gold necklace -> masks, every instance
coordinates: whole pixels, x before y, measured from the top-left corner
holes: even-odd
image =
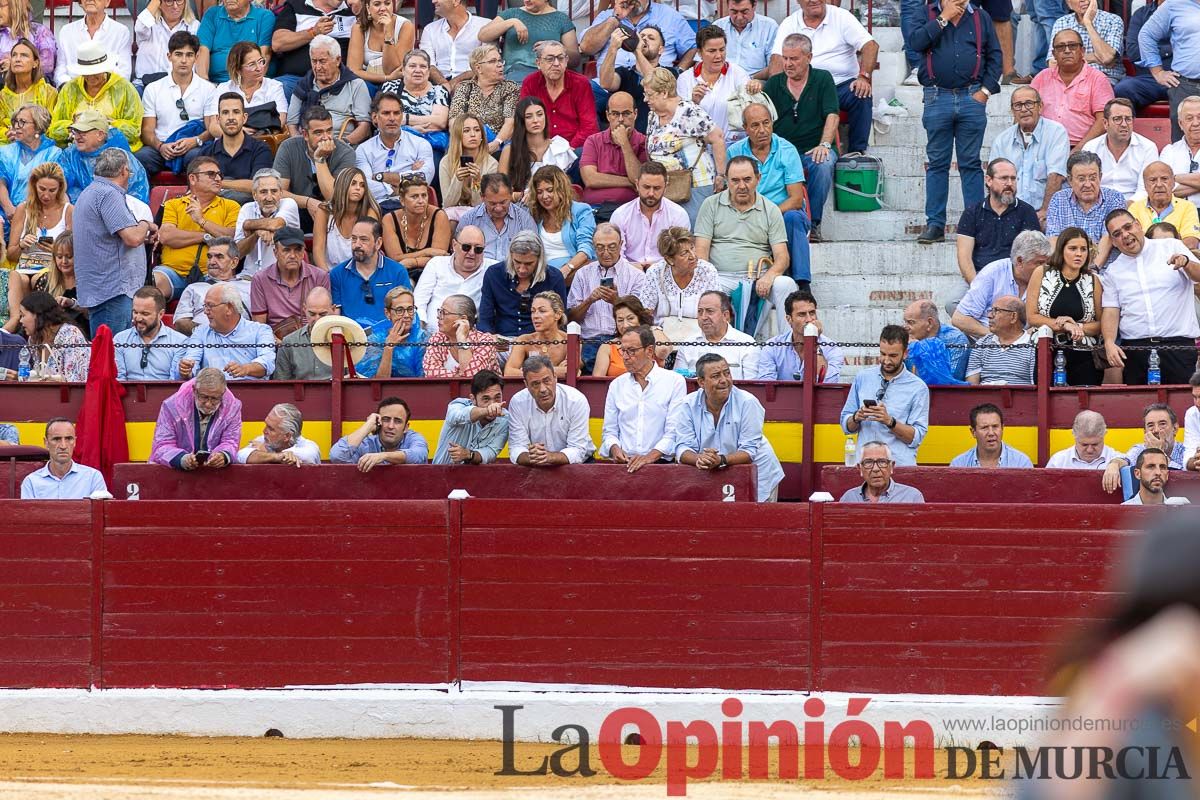
[[[417,240],[415,244],[410,241],[408,233],[408,214],[405,212],[400,215],[400,222],[403,242],[405,246],[406,251],[419,248],[422,240],[429,220],[428,216],[423,217],[420,228],[418,229]]]

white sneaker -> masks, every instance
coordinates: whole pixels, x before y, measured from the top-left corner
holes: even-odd
[[[915,67],[908,74],[902,82],[902,85],[907,86],[919,86],[918,71]]]

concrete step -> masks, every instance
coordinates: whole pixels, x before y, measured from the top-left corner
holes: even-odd
[[[921,120],[921,108],[908,107],[909,117],[892,118],[886,130],[880,130],[880,126],[876,126],[872,135],[872,143],[879,146],[883,145],[923,150],[926,144],[926,133]],[[993,139],[1012,124],[1010,120],[990,116],[984,137],[984,149]]]
[[[912,240],[920,231],[925,219],[923,210],[898,210],[884,209],[868,213],[838,212],[830,205],[824,212],[822,227],[823,237],[831,242],[867,241],[882,242]],[[821,244],[812,246],[818,248],[825,246]]]
[[[889,177],[884,180],[884,189],[883,194],[885,206],[888,210],[903,212],[923,212],[925,205],[925,177]],[[951,174],[949,180],[947,215],[948,221],[956,221],[963,210],[960,179],[957,174]]]
[[[885,53],[901,53],[903,50],[903,36],[899,27],[891,27],[875,26],[872,30],[872,35],[879,46],[881,55]]]

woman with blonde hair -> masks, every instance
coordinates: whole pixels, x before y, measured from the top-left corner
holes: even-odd
[[[23,37],[13,44],[9,55],[8,68],[0,93],[0,141],[7,141],[12,114],[26,104],[32,104],[51,112],[56,104],[58,92],[46,79],[42,67],[42,58],[34,44]],[[4,0],[0,0],[1,8]]]
[[[55,160],[56,155],[62,152],[46,134],[52,116],[45,108],[35,104],[25,104],[12,113],[9,134],[10,143],[0,147],[0,210],[11,219],[16,212],[16,205],[24,202],[27,197],[32,170],[38,166]]]
[[[355,167],[347,167],[339,172],[335,179],[331,200],[320,204],[313,215],[313,263],[319,267],[328,270],[352,257],[349,236],[356,221],[363,216],[381,220],[381,210],[368,189],[365,173]]]
[[[499,171],[498,163],[488,150],[482,119],[472,114],[463,114],[450,121],[448,149],[439,166],[439,175],[443,208],[449,218],[455,222],[469,210],[482,202],[480,184],[482,176]]]
[[[522,375],[521,368],[529,354],[545,355],[553,363],[557,377],[565,378],[567,374],[567,316],[562,298],[556,291],[542,291],[533,296],[530,307],[530,316],[534,330],[517,338],[505,364],[504,377],[518,378]]]
[[[347,53],[347,67],[358,77],[367,82],[369,86],[377,87],[387,81],[398,79],[402,71],[401,57],[412,49],[415,39],[415,26],[401,15],[396,13],[392,0],[362,0],[357,15],[357,24],[352,28]]]
[[[8,260],[22,270],[35,271],[49,267],[52,261],[52,245],[57,235],[71,228],[73,208],[67,197],[67,185],[65,175],[58,163],[43,163],[34,168],[30,174],[29,183],[31,189],[26,200],[18,206],[12,218],[7,253]]]
[[[188,0],[151,0],[137,16],[134,23],[134,36],[137,48],[136,79],[143,87],[164,77],[172,71],[168,56],[168,42],[175,33],[186,31],[195,35],[199,27],[199,21],[193,13]]]
[[[211,136],[218,140],[223,136],[217,117],[220,96],[229,92],[237,93],[244,98],[246,120],[244,129],[246,134],[251,136],[267,133],[286,132],[288,106],[283,86],[278,80],[266,76],[267,62],[257,44],[247,41],[235,43],[230,50],[226,64],[230,79],[216,86],[205,110],[205,124]]]
[[[533,200],[529,205],[530,213],[538,227],[538,232],[545,248],[548,265],[562,269],[565,282],[569,286],[576,271],[597,258],[592,241],[596,227],[595,214],[590,205],[575,201],[573,188],[563,170],[555,166],[547,165],[538,169],[531,179]]]
[[[646,308],[654,313],[655,322],[663,325],[672,341],[682,341],[701,338],[697,320],[699,299],[706,291],[720,291],[717,269],[712,264],[695,256],[695,237],[688,228],[671,226],[660,234],[657,243],[662,259],[648,268],[638,297]]]
[[[461,82],[452,95],[449,115],[452,119],[466,113],[478,117],[495,136],[488,145],[489,152],[495,154],[513,135],[514,117],[521,90],[516,82],[505,79],[505,64],[499,48],[491,44],[484,44],[472,51],[468,62],[474,77]]]

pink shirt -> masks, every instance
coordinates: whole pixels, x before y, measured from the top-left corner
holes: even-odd
[[[677,226],[691,229],[691,225],[686,211],[679,205],[664,197],[660,206],[648,220],[640,208],[640,201],[636,198],[621,206],[613,214],[609,220],[621,230],[624,244],[623,257],[630,262],[655,262],[661,258],[657,245],[658,235],[668,227]]]
[[[1090,65],[1086,65],[1069,85],[1065,85],[1059,76],[1057,67],[1050,67],[1042,71],[1033,79],[1032,86],[1040,93],[1043,103],[1042,112],[1044,117],[1060,123],[1066,128],[1070,142],[1073,146],[1079,143],[1094,123],[1096,114],[1102,112],[1106,103],[1114,98],[1114,92],[1108,78],[1101,72]]]
[[[612,142],[610,129],[588,136],[584,144],[579,164],[581,169],[585,166],[593,166],[602,174],[630,177],[626,173],[624,157],[620,147]],[[583,202],[596,205],[606,202],[617,203],[624,203],[637,198],[636,191],[631,187],[586,188],[586,180],[582,198]],[[646,136],[635,130],[631,130],[629,140],[638,162],[644,163],[647,159]],[[631,179],[636,180],[636,174]]]

